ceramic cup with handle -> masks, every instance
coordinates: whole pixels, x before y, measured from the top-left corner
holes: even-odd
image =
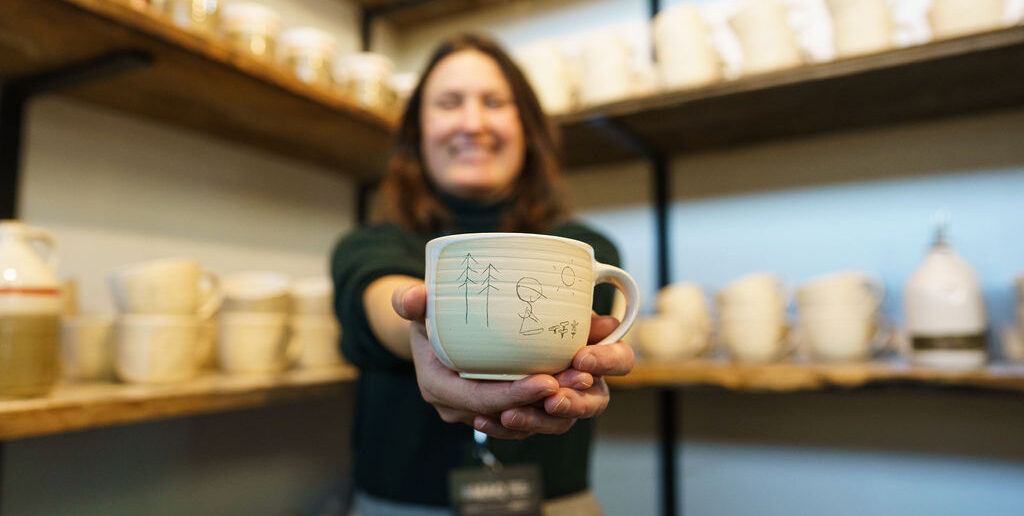
[[[516,380],[535,373],[553,374],[568,368],[576,352],[587,344],[590,328],[594,285],[608,282],[621,290],[626,300],[625,316],[619,327],[598,344],[617,342],[632,326],[638,311],[638,289],[632,277],[621,269],[597,262],[591,247],[585,243],[561,237],[516,233],[480,233],[448,236],[431,240],[426,247],[427,328],[429,339],[439,360],[465,378],[496,380]]]
[[[193,315],[202,320],[210,318],[220,306],[223,298],[217,276],[205,270],[194,260],[186,258],[168,258],[125,266],[113,272],[108,279],[118,307],[122,313],[137,314]]]

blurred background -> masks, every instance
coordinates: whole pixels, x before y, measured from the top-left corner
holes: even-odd
[[[224,280],[241,271],[269,271],[290,279],[323,277],[332,245],[372,207],[390,130],[435,43],[457,31],[483,31],[514,54],[564,135],[566,172],[577,215],[610,237],[642,290],[641,321],[628,338],[638,352],[638,370],[614,386],[611,407],[598,421],[591,479],[607,514],[773,515],[950,514],[1020,514],[1024,503],[1023,323],[1024,249],[1024,0],[432,0],[258,0],[0,0],[0,78],[5,216],[48,231],[60,253],[56,273],[75,293],[62,318],[103,316],[106,329],[121,310],[108,279],[121,266],[183,256]],[[346,378],[332,395],[234,411],[161,409],[123,421],[92,415],[46,427],[47,398],[0,402],[1,432],[0,513],[13,514],[339,514],[348,496],[350,385]],[[123,377],[76,378],[63,363],[62,397],[83,382],[133,383]]]

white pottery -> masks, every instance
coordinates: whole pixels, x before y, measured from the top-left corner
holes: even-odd
[[[593,289],[597,283],[612,283],[624,293],[627,306],[624,321],[600,343],[616,342],[631,328],[637,314],[638,293],[635,281],[624,270],[596,262],[590,245],[574,240],[551,236],[514,233],[482,233],[447,236],[431,240],[426,247],[427,328],[429,339],[438,358],[465,378],[504,380],[515,380],[534,373],[557,373],[569,367],[576,352],[586,344],[591,322]]]

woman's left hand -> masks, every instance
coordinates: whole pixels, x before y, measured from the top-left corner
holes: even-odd
[[[593,315],[588,344],[574,356],[571,368],[554,376],[561,386],[556,393],[545,398],[542,403],[504,410],[500,415],[500,425],[510,430],[529,432],[539,422],[555,417],[571,420],[596,417],[604,412],[610,400],[609,389],[603,377],[608,375],[619,376],[629,374],[634,364],[634,356],[632,348],[621,341],[602,345],[592,345],[603,339],[620,324],[614,317]],[[486,428],[499,424],[492,418],[486,418]],[[476,423],[477,428],[487,432]]]

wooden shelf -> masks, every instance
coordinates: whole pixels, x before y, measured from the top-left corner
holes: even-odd
[[[48,397],[0,401],[0,441],[120,424],[133,423],[200,414],[261,407],[276,404],[326,398],[340,395],[349,383],[357,377],[357,370],[348,366],[323,370],[293,371],[273,376],[231,376],[212,373],[182,384],[153,386],[106,383],[61,384]]]
[[[667,155],[833,131],[861,128],[1024,105],[1024,26],[1016,27],[865,56],[746,77],[694,89],[676,91],[594,107],[557,118],[562,128],[567,164],[572,167],[639,158],[639,151],[624,145],[610,145],[610,136],[595,125],[606,120],[629,131]]]
[[[798,363],[742,364],[716,360],[689,360],[674,362],[639,362],[631,373],[624,377],[607,377],[608,383],[615,388],[715,386],[738,391],[801,391],[840,388],[848,389],[883,384],[904,384],[926,386],[961,387],[997,390],[1024,391],[1024,364],[1007,364],[991,365],[983,369],[959,371],[914,367],[902,362],[876,362],[849,364],[806,364]]]
[[[88,102],[161,121],[332,168],[338,172],[365,178],[380,176],[390,142],[391,120],[358,107],[342,96],[304,83],[282,68],[233,50],[223,40],[185,31],[162,19],[110,0],[3,0],[0,4],[0,81],[29,77],[118,51],[136,50],[152,56],[153,64],[66,89],[63,93]]]

